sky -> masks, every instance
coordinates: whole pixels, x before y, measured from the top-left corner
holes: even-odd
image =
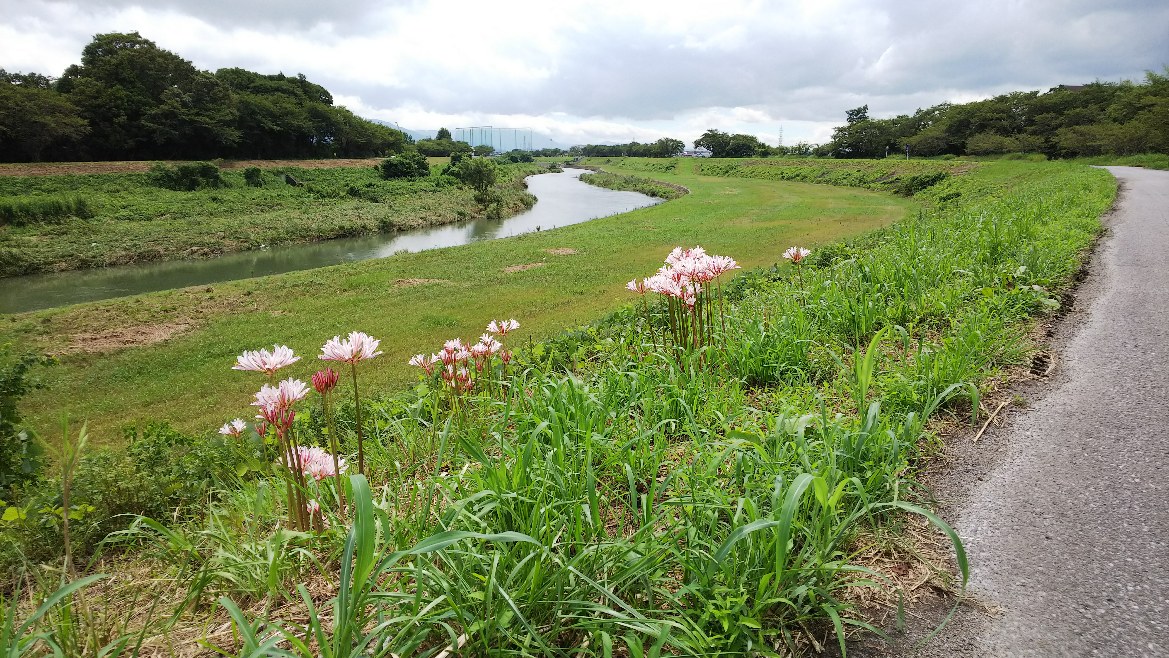
[[[235,66],[263,73],[302,74],[331,91],[335,102],[362,116],[417,130],[488,125],[524,129],[561,144],[648,142],[667,136],[691,143],[709,128],[755,135],[767,144],[826,143],[848,109],[867,104],[873,118],[892,117],[944,102],[966,102],[1012,91],[1043,90],[1062,84],[1143,79],[1145,71],[1163,72],[1169,63],[1169,2],[1161,0],[847,0],[784,1],[716,0],[431,0],[0,0],[0,69],[57,76],[80,59],[81,50],[95,34],[134,31],[206,70]]]

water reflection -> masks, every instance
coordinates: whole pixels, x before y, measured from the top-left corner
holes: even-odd
[[[507,237],[574,224],[655,204],[660,201],[638,193],[602,189],[580,182],[578,178],[585,170],[567,169],[563,172],[528,177],[529,191],[539,199],[531,211],[503,220],[479,220],[405,232],[333,240],[305,245],[295,245],[227,255],[212,260],[153,263],[80,271],[0,279],[0,313],[14,313],[169,289],[282,273],[388,256],[403,251],[412,252]]]

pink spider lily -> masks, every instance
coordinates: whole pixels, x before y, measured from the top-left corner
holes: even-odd
[[[322,448],[314,446],[310,447],[298,446],[296,450],[297,463],[306,475],[311,476],[316,482],[346,472],[348,465],[344,458],[335,458],[334,454]]]
[[[486,331],[504,336],[520,327],[520,324],[514,319],[495,321],[497,320],[492,320],[487,327]]]
[[[428,377],[433,374],[435,365],[442,359],[438,354],[432,354],[429,356],[422,354],[417,354],[412,357],[408,363],[409,365],[421,368],[425,372]]]
[[[338,374],[330,368],[326,368],[325,370],[319,371],[313,374],[311,380],[315,390],[322,395],[326,395],[332,391],[336,386],[338,382]]]
[[[228,423],[224,424],[219,430],[219,434],[226,436],[230,436],[234,438],[238,438],[242,436],[247,427],[246,423],[243,419],[237,418]]]
[[[639,283],[636,278],[626,284],[626,289],[640,295],[644,294],[647,290],[644,279]]]
[[[352,330],[346,339],[342,340],[336,335],[322,346],[319,359],[341,362],[350,364],[353,384],[355,412],[355,425],[358,442],[358,469],[361,474],[366,474],[364,459],[363,433],[356,366],[358,362],[371,359],[383,353],[377,349],[381,341],[361,332]]]
[[[300,360],[300,356],[295,356],[292,350],[286,346],[280,345],[273,345],[273,349],[270,353],[266,348],[254,351],[245,351],[237,357],[237,364],[231,367],[236,370],[262,372],[270,377],[278,370]]]
[[[381,341],[362,332],[352,331],[344,341],[339,336],[335,336],[322,346],[320,359],[355,364],[361,361],[373,358],[383,353],[377,349]]]
[[[799,264],[811,254],[811,251],[805,248],[796,246],[792,246],[783,253],[783,257],[795,264]]]
[[[303,399],[308,394],[308,386],[302,381],[290,378],[280,382],[277,387],[265,383],[255,395],[255,400],[251,405],[259,407],[260,411],[257,417],[267,423],[286,428],[290,425],[293,417],[292,404]]]

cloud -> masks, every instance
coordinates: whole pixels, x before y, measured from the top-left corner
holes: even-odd
[[[264,72],[304,73],[361,114],[420,129],[452,124],[514,126],[545,130],[560,142],[651,140],[668,135],[691,141],[707,128],[756,134],[774,144],[783,125],[785,142],[826,140],[849,108],[867,104],[873,117],[903,114],[944,101],[964,101],[1014,91],[1099,80],[1134,79],[1169,62],[1169,4],[1159,0],[1120,0],[1106,4],[1081,0],[986,0],[978,3],[943,0],[700,1],[528,0],[488,3],[472,0],[422,2],[270,0],[0,0],[6,19],[0,27],[0,67],[59,75],[95,33],[135,30],[205,69],[236,66]]]

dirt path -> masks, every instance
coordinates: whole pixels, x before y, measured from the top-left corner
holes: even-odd
[[[1020,391],[1028,406],[973,445],[968,441],[953,447],[949,472],[936,483],[936,494],[966,544],[972,567],[971,597],[941,634],[921,648],[914,647],[950,608],[918,609],[907,637],[896,647],[870,641],[860,642],[849,655],[954,656],[1169,656],[1169,172],[1110,166],[1122,186],[1119,204],[1109,223],[1110,233],[1098,248],[1072,311],[1060,324],[1055,336],[1056,367],[1050,381]]]

